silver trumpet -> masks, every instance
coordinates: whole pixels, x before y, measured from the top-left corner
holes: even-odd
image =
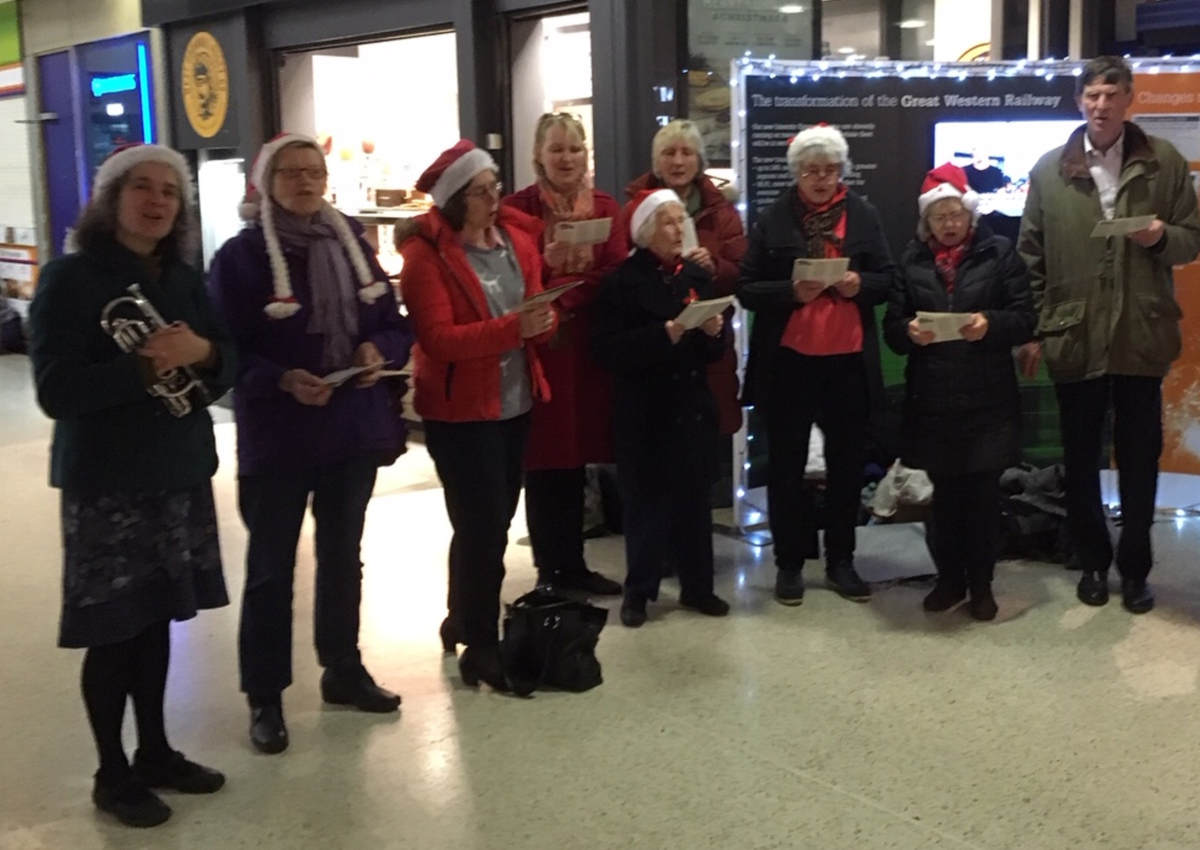
[[[113,299],[103,307],[100,318],[100,327],[112,337],[122,351],[136,354],[152,333],[168,326],[162,316],[143,295],[138,284],[132,284],[126,290],[131,294]],[[171,414],[176,417],[186,416],[193,408],[188,394],[197,389],[206,403],[210,400],[203,382],[189,366],[170,369],[159,375],[159,381],[147,389],[151,395],[161,398]]]

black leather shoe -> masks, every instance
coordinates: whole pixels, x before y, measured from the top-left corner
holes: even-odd
[[[680,595],[680,604],[684,607],[712,617],[723,617],[729,614],[730,608],[729,604],[714,594],[710,594],[700,597],[689,597]]]
[[[948,582],[938,581],[930,593],[923,598],[923,609],[930,612],[944,612],[956,606],[966,599],[967,594],[965,588],[959,584],[953,584]]]
[[[377,713],[389,713],[397,710],[401,703],[401,697],[397,694],[379,686],[361,664],[345,667],[329,667],[323,672],[320,685],[322,697],[325,702],[336,705],[351,705],[364,712]]]
[[[439,630],[439,636],[442,643],[443,650],[445,654],[455,654],[457,644],[464,643],[458,628],[451,619],[452,618],[448,617],[443,620]]]
[[[775,599],[783,605],[796,606],[802,604],[805,591],[805,587],[801,568],[791,569],[780,568],[777,572],[775,587]]]
[[[981,621],[989,621],[994,620],[998,613],[998,607],[990,588],[972,590],[968,609],[972,618]]]
[[[1136,614],[1146,613],[1153,609],[1155,602],[1154,597],[1145,580],[1133,579],[1122,579],[1122,603],[1124,608],[1131,613]]]
[[[102,783],[97,776],[94,784],[92,798],[97,808],[114,816],[124,825],[139,828],[147,828],[157,826],[168,820],[172,813],[171,808],[149,789],[136,776],[132,775],[118,783],[112,784]]]
[[[146,758],[139,749],[135,756],[132,768],[136,777],[148,788],[163,788],[189,794],[206,794],[213,793],[221,789],[225,783],[225,776],[220,772],[189,760],[180,752],[171,750],[165,758]]]
[[[468,646],[459,658],[459,666],[462,682],[471,687],[478,687],[481,680],[498,692],[506,692],[510,690],[497,647],[479,648]]]
[[[844,598],[854,601],[868,601],[871,597],[870,587],[863,581],[854,568],[852,559],[844,558],[828,563],[826,570],[827,579],[834,590]]]
[[[556,589],[568,591],[576,591],[588,594],[602,596],[611,596],[620,595],[623,589],[621,584],[606,577],[597,572],[586,569],[581,570],[552,573],[545,576],[542,582],[549,584]]]
[[[1077,586],[1077,598],[1085,604],[1093,606],[1103,606],[1109,601],[1109,592],[1107,580],[1107,571],[1090,571],[1084,570]]]
[[[646,600],[640,598],[627,595],[623,600],[620,611],[620,618],[623,625],[632,628],[639,628],[647,621]]]
[[[259,751],[266,754],[278,754],[287,749],[289,742],[288,733],[283,719],[281,705],[251,706],[250,738],[254,747]]]

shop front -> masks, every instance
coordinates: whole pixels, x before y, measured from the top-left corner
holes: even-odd
[[[546,4],[521,0],[376,3],[352,0],[336,4],[299,0],[257,5],[223,2],[224,13],[192,18],[185,0],[143,0],[143,22],[164,27],[172,82],[170,98],[175,146],[196,153],[206,264],[222,241],[238,229],[237,206],[252,158],[263,141],[283,129],[313,135],[326,149],[331,203],[363,223],[388,272],[398,273],[400,261],[391,248],[394,221],[426,210],[430,201],[413,188],[419,174],[441,151],[463,136],[490,150],[501,167],[503,184],[517,188],[532,182],[533,127],[542,111],[566,111],[579,115],[590,132],[598,187],[614,192],[643,168],[655,127],[674,115],[676,17],[627,0]]]

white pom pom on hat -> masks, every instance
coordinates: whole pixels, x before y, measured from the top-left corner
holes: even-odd
[[[259,218],[263,229],[273,281],[273,297],[263,310],[272,319],[289,318],[300,310],[300,305],[294,296],[290,280],[290,276],[274,224],[273,204],[262,202],[269,197],[270,166],[274,158],[282,149],[291,145],[303,145],[311,147],[324,157],[324,151],[315,139],[300,134],[284,132],[271,139],[262,146],[251,167],[247,196],[239,206],[239,211],[243,218],[249,220]],[[350,228],[345,216],[327,202],[323,202],[319,215],[333,227],[356,273],[360,284],[359,297],[365,304],[372,304],[387,291],[388,282],[377,280],[362,250],[360,241]]]

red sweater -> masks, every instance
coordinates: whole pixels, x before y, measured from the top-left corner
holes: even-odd
[[[481,285],[468,260],[456,233],[436,209],[414,220],[414,233],[401,246],[404,264],[400,279],[404,302],[418,340],[411,351],[414,365],[414,408],[423,419],[454,422],[496,420],[501,416],[500,363],[501,355],[524,346],[535,401],[548,401],[551,392],[534,345],[526,345],[520,334],[520,316],[516,313],[493,318]],[[541,258],[536,243],[542,222],[508,207],[501,207],[497,224],[511,240],[524,277],[526,298],[542,290]],[[553,335],[557,321],[550,331],[532,341],[541,342]]]

